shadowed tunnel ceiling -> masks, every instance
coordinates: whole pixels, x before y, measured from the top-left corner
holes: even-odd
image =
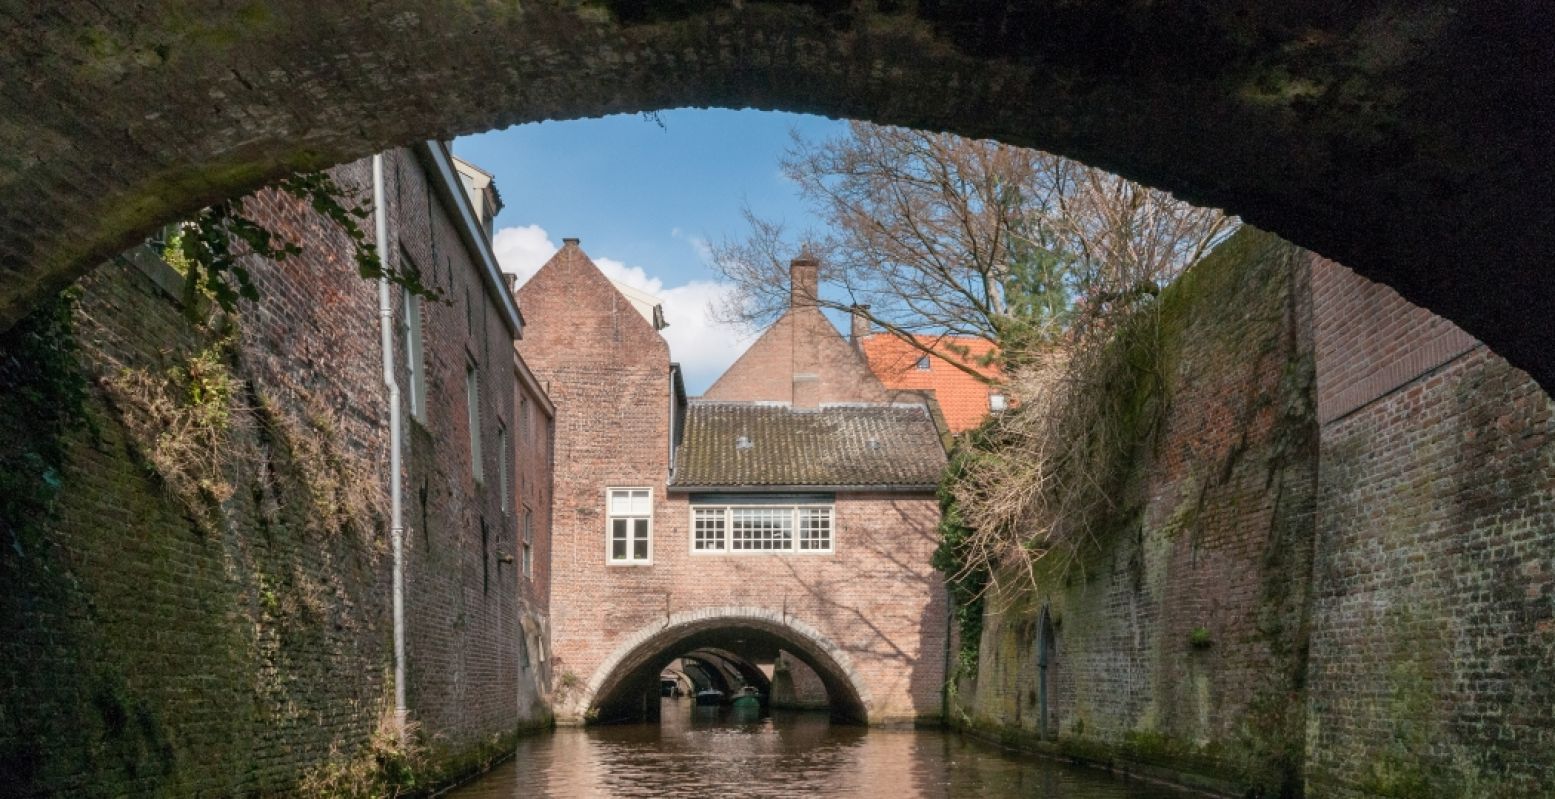
[[[1066,0],[710,1],[385,0],[371,5],[290,0],[5,3],[0,28],[0,327],[15,321],[43,293],[60,287],[164,222],[299,169],[329,165],[417,139],[458,135],[522,122],[684,106],[782,109],[934,129],[1046,148],[1219,207],[1353,268],[1462,325],[1549,387],[1555,386],[1555,281],[1548,272],[1554,241],[1555,5],[1539,2],[1333,2],[1329,0],[1207,0],[1193,3]]]

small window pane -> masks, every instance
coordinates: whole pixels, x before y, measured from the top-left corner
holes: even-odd
[[[697,508],[694,513],[694,549],[706,551],[722,551],[725,547],[725,508]]]
[[[800,508],[800,522],[799,549],[805,551],[825,551],[831,549],[831,513],[829,508]]]
[[[627,536],[627,519],[614,519],[612,526],[612,538],[619,540],[625,540]]]
[[[651,513],[651,493],[647,490],[631,491],[630,513],[634,515],[647,515]]]
[[[624,560],[627,556],[627,543],[624,538],[618,538],[612,542],[612,558],[616,560]]]

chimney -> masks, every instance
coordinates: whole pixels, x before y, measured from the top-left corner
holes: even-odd
[[[507,272],[502,273],[509,295],[516,295],[518,287],[518,275]]]
[[[575,247],[580,247],[580,239],[576,237],[567,237],[563,239],[564,248],[568,246]]]
[[[806,306],[815,306],[818,293],[818,260],[804,254],[791,261],[790,269],[791,281],[791,308]]]
[[[861,339],[870,334],[870,323],[866,313],[871,306],[867,305],[855,304],[851,306],[850,327],[850,341],[857,350],[861,346]]]
[[[826,324],[820,313],[796,314],[792,318],[792,348],[791,355],[792,377],[791,402],[795,408],[816,408],[820,403],[820,356],[817,324]],[[791,285],[791,309],[817,308],[818,278],[818,260],[808,255],[802,254],[791,261],[790,267]]]

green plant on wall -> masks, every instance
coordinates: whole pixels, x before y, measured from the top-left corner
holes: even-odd
[[[223,310],[232,311],[240,299],[258,300],[260,295],[249,269],[242,264],[245,257],[253,256],[279,262],[303,253],[301,245],[287,240],[246,214],[244,198],[235,198],[205,208],[182,224],[167,241],[167,256],[185,276],[185,306],[192,315],[198,313],[196,300],[201,293],[212,298]],[[437,300],[441,294],[423,284],[419,270],[390,267],[382,263],[361,224],[372,213],[370,208],[353,200],[328,172],[306,172],[286,177],[272,186],[276,190],[308,203],[313,211],[337,224],[351,241],[358,272],[365,280],[385,278],[419,296]]]
[[[985,568],[967,554],[972,531],[963,522],[957,502],[951,488],[962,473],[968,458],[975,457],[974,449],[957,445],[951,456],[949,465],[938,492],[941,514],[939,527],[940,541],[931,558],[931,565],[944,575],[951,597],[960,643],[956,656],[956,669],[951,678],[976,674],[984,612],[984,596],[989,577]]]

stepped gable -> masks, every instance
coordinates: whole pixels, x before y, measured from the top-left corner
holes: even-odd
[[[672,485],[683,489],[701,487],[845,487],[931,490],[939,481],[947,457],[931,415],[922,405],[831,405],[809,410],[776,404],[707,401],[692,401],[687,408],[685,434],[677,455],[678,470]]]

